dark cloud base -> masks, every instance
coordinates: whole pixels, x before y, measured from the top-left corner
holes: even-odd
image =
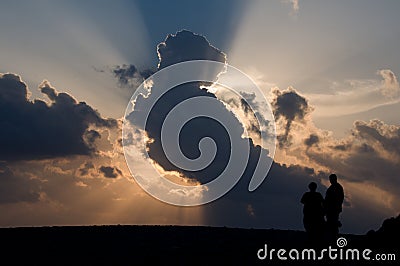
[[[84,102],[77,102],[73,97],[66,93],[59,93],[46,81],[41,84],[39,88],[42,93],[48,97],[50,104],[36,98],[33,102],[28,99],[28,90],[26,85],[17,74],[0,74],[0,160],[10,161],[11,160],[34,160],[46,158],[59,157],[71,155],[89,155],[95,152],[93,145],[94,140],[100,137],[99,133],[93,130],[89,130],[90,126],[114,128],[117,124],[114,119],[103,119],[98,112]]]

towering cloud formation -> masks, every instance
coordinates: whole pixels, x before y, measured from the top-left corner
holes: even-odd
[[[207,118],[196,118],[187,123],[182,129],[180,136],[180,148],[185,155],[190,158],[197,158],[200,152],[198,146],[199,141],[205,137],[210,137],[217,143],[218,151],[213,163],[208,167],[201,171],[184,171],[169,162],[163,150],[161,139],[161,129],[165,119],[169,112],[178,104],[188,99],[195,97],[217,97],[213,94],[201,88],[202,82],[191,82],[177,86],[163,95],[153,107],[147,119],[146,128],[147,133],[152,142],[148,144],[148,155],[167,171],[176,171],[188,177],[204,183],[217,176],[222,172],[228,162],[230,151],[230,144],[229,137],[224,127],[213,119]],[[194,34],[188,31],[181,31],[174,35],[169,35],[164,42],[158,45],[159,63],[159,69],[177,63],[195,59],[217,61],[225,63],[225,56],[222,52],[210,45],[206,39],[202,36]],[[128,120],[134,124],[137,119],[143,119],[140,112],[146,105],[148,100],[147,97],[138,96],[135,106],[135,111],[128,115]],[[226,119],[236,124],[237,132],[233,133],[235,137],[240,138],[243,131],[241,125],[236,119],[232,113],[228,111],[222,103],[220,103],[219,113],[225,114]],[[206,105],[201,108],[208,108]],[[149,97],[153,97],[151,93]]]
[[[33,102],[28,99],[28,90],[26,85],[18,75],[10,74],[0,74],[0,160],[25,160],[81,154],[90,154],[95,152],[93,141],[100,136],[93,130],[89,130],[90,126],[111,128],[116,126],[116,121],[112,119],[105,119],[100,116],[98,112],[84,102],[77,102],[73,97],[66,93],[59,93],[52,87],[49,82],[45,81],[39,86],[40,91],[50,99],[50,104],[36,98]]]

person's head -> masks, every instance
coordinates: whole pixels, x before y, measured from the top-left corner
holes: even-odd
[[[315,182],[311,182],[308,186],[308,188],[311,190],[309,191],[315,192],[317,187],[317,184]]]
[[[331,174],[329,177],[330,183],[332,184],[336,184],[337,182],[337,178],[336,174]]]

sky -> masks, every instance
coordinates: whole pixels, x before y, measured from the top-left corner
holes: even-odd
[[[24,1],[3,1],[0,13],[0,201],[0,226],[78,225],[85,224],[175,224],[290,229],[303,230],[300,199],[310,181],[318,182],[318,190],[324,195],[330,173],[336,173],[345,190],[346,199],[341,217],[344,232],[361,233],[378,228],[383,220],[399,213],[400,131],[400,87],[398,82],[400,55],[397,45],[400,41],[398,1],[227,1]],[[182,150],[196,158],[198,141],[205,136],[213,136],[219,149],[214,162],[204,173],[187,171],[170,164],[162,153],[158,115],[169,112],[168,107],[188,98],[201,96],[218,100],[218,112],[239,131],[231,135],[240,141],[250,141],[248,166],[238,184],[226,196],[205,205],[193,207],[179,207],[161,202],[147,194],[135,181],[135,175],[151,181],[152,175],[148,163],[176,182],[205,183],[211,174],[220,172],[227,153],[222,129],[206,120],[183,129]],[[231,95],[222,88],[202,90],[197,82],[172,91],[159,105],[151,123],[145,128],[147,156],[140,150],[131,158],[133,167],[127,165],[122,144],[136,149],[144,134],[121,136],[126,109],[137,87],[147,78],[172,64],[193,59],[206,59],[230,64],[248,75],[264,94],[268,104],[241,87],[239,95]],[[253,193],[246,190],[257,160],[263,151],[270,150],[266,160],[272,156],[271,149],[259,144],[253,123],[254,115],[240,97],[253,107],[253,111],[268,122],[268,110],[274,114],[277,138],[275,153],[267,179]],[[157,92],[154,85],[153,96],[138,98],[137,106],[145,106]],[[247,130],[248,136],[242,139],[241,130]],[[202,112],[208,108],[199,106],[197,111]],[[134,126],[136,121],[127,119]]]

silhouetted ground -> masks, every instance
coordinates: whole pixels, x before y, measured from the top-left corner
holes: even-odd
[[[295,248],[300,249],[310,247],[305,233],[300,231],[256,229],[242,229],[188,226],[87,226],[53,227],[0,228],[1,249],[0,254],[0,265],[18,264],[29,265],[124,265],[279,265],[283,264],[296,265],[322,265],[322,263],[330,265],[354,265],[355,261],[332,261],[328,259],[321,261],[295,261],[289,260],[284,262],[277,259],[275,250],[273,262],[268,257],[263,261],[257,258],[257,251],[267,245],[269,250],[273,248],[277,250],[283,248],[289,250]],[[381,229],[364,236],[350,235],[344,235],[348,242],[346,248],[369,248],[373,250],[373,255],[377,251],[385,253],[394,253],[399,264],[399,217],[383,224]],[[358,261],[359,265],[390,265],[394,262]],[[330,243],[321,243],[320,248],[327,248]],[[332,248],[337,248],[336,243],[332,243]]]

